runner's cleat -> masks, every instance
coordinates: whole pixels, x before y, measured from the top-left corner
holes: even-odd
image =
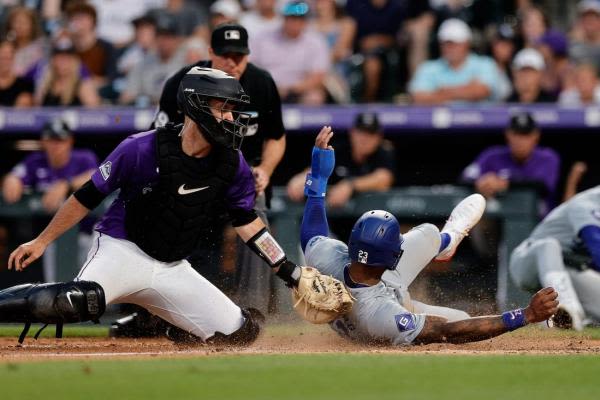
[[[467,236],[469,232],[480,220],[485,210],[486,204],[485,198],[479,194],[472,194],[464,199],[454,208],[449,217],[441,232],[449,234],[451,239],[447,247],[436,256],[435,261],[449,261],[455,253],[460,242]]]

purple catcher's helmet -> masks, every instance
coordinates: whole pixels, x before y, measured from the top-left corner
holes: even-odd
[[[380,267],[384,267],[391,270],[395,269],[402,255],[403,251],[401,247],[404,240],[400,232],[400,227],[396,218],[391,214],[382,210],[373,210],[365,213],[358,219],[353,228],[350,237],[348,246],[350,259],[354,262],[362,263],[368,266]]]

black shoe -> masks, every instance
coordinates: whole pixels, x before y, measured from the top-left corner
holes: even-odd
[[[220,332],[216,332],[212,337],[208,338],[205,342],[200,338],[173,325],[166,323],[165,336],[170,340],[177,344],[188,345],[208,344],[219,345],[226,345],[245,346],[249,345],[255,341],[259,334],[261,329],[261,325],[265,323],[265,317],[260,311],[254,308],[242,309],[242,314],[245,319],[245,323],[237,330],[229,335],[225,335]]]
[[[117,338],[152,338],[164,336],[166,329],[166,322],[159,317],[152,315],[145,310],[142,310],[128,315],[113,322],[109,330],[109,336]]]

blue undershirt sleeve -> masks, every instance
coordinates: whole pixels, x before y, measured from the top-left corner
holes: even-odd
[[[308,197],[305,205],[301,228],[301,242],[302,250],[304,251],[310,239],[316,236],[328,236],[329,230],[326,213],[325,202],[325,197]]]

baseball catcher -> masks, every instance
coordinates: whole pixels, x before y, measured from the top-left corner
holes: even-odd
[[[85,263],[73,282],[17,286],[0,292],[0,322],[26,322],[26,327],[19,340],[24,339],[30,324],[37,322],[56,324],[90,320],[97,321],[108,304],[133,302],[177,327],[166,334],[172,339],[192,338],[202,342],[251,343],[259,333],[256,313],[240,308],[190,266],[185,259],[201,241],[208,237],[215,218],[227,213],[237,233],[248,246],[271,266],[274,272],[316,309],[346,311],[350,305],[342,295],[339,282],[292,263],[254,211],[255,185],[251,170],[239,150],[248,119],[235,108],[248,102],[248,97],[237,80],[224,72],[208,68],[193,67],[183,78],[178,91],[178,102],[185,115],[184,123],[130,136],[121,142],[93,174],[90,180],[68,198],[49,224],[35,239],[20,246],[10,254],[8,267],[21,271],[42,255],[47,246],[101,203],[108,194],[120,189],[118,196],[96,226],[94,244]]]

